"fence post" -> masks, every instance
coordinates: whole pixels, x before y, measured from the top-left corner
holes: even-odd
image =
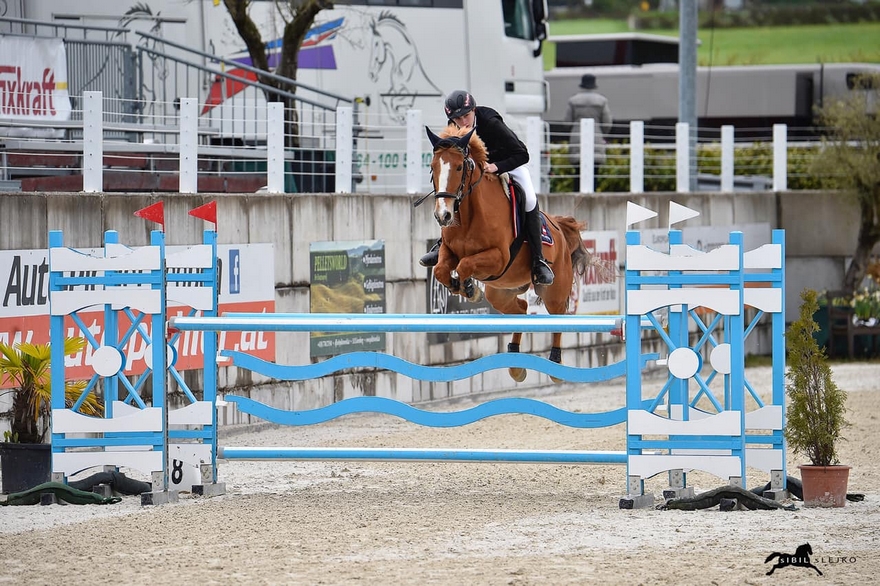
[[[422,124],[422,110],[407,110],[406,118],[407,122],[406,151],[406,190],[408,194],[414,194],[419,192],[422,178],[422,138],[425,134]]]
[[[353,193],[354,189],[352,184],[353,168],[353,107],[338,107],[336,113],[336,155],[335,178],[335,193]]]
[[[730,193],[734,191],[734,127],[731,125],[724,125],[721,129],[721,178],[720,191],[724,193]]]
[[[592,118],[581,118],[580,123],[580,180],[579,191],[582,193],[593,193],[595,190],[595,120]]]
[[[198,135],[197,131],[198,119],[197,100],[193,98],[182,98],[180,102],[179,167],[179,193],[187,193],[194,194],[198,193]]]
[[[784,124],[773,124],[773,188],[774,192],[787,191],[787,126]]]
[[[644,121],[631,121],[630,126],[630,191],[633,193],[644,193]]]
[[[101,192],[103,188],[103,108],[102,91],[85,91],[83,95],[83,192],[92,193]]]
[[[280,102],[269,102],[267,116],[267,192],[275,194],[285,193],[285,160],[284,137],[285,128],[284,121],[284,105]]]
[[[689,127],[688,123],[680,122],[676,124],[676,191],[680,193],[685,193],[690,192],[690,168],[689,170],[690,161]]]

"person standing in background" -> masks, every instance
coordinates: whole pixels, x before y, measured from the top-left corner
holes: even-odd
[[[594,141],[595,145],[594,158],[594,179],[598,174],[598,167],[606,161],[605,145],[605,136],[611,132],[613,119],[607,98],[597,91],[596,77],[591,74],[584,74],[579,86],[582,90],[568,99],[564,121],[570,122],[572,126],[569,143],[569,151],[571,159],[575,167],[574,184],[575,191],[579,191],[580,181],[580,120],[591,118],[595,121]]]

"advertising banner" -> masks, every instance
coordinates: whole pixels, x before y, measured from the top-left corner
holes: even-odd
[[[314,242],[310,244],[310,313],[353,313],[382,314],[386,312],[385,295],[385,247],[384,240],[366,241],[336,241]],[[386,334],[382,332],[332,333],[312,332],[310,338],[310,353],[312,357],[329,356],[356,351],[384,351],[386,347]]]
[[[470,303],[463,297],[452,293],[433,276],[433,268],[428,268],[426,289],[428,314],[465,314],[470,315],[495,314],[500,313],[492,307],[485,298],[478,303]],[[433,344],[449,342],[480,337],[498,335],[490,333],[452,333],[430,332],[427,335],[429,343]],[[428,245],[428,251],[433,246],[436,240],[429,240]],[[483,283],[477,282],[478,287],[483,287]]]
[[[0,36],[0,119],[22,122],[34,121],[47,122],[70,120],[71,106],[68,87],[65,46],[62,39],[34,38]],[[63,130],[53,129],[23,128],[7,129],[0,128],[0,133],[7,136],[13,133],[17,135],[63,137]]]
[[[49,342],[48,251],[44,250],[0,250],[0,341],[11,346],[22,341],[36,344]],[[275,312],[274,253],[272,244],[218,245],[220,276],[219,312]],[[219,337],[219,349],[240,350],[270,361],[275,361],[275,337],[273,333],[259,332],[222,332]],[[203,334],[199,332],[182,332],[175,345],[178,357],[177,370],[202,368]],[[125,373],[135,375],[145,371],[144,359],[147,343],[141,336],[132,335],[123,351],[127,358]],[[94,349],[89,346],[78,355],[66,357],[67,378],[81,379],[90,378],[94,372],[91,366]],[[78,313],[92,335],[102,344],[104,337],[104,311],[96,306],[94,311],[85,310]],[[190,314],[189,308],[169,303],[168,317]],[[68,317],[66,331],[69,336],[80,335],[73,322]],[[122,315],[119,325],[120,335],[125,334],[131,322]],[[167,255],[182,250],[187,246],[166,246]],[[95,255],[102,254],[102,249],[83,249],[83,253]],[[152,338],[149,319],[141,324]]]
[[[600,314],[621,314],[623,309],[620,294],[622,275],[619,267],[620,259],[618,255],[619,245],[617,231],[582,231],[581,236],[586,248],[594,258],[581,278],[576,278],[577,291],[575,295],[574,313],[595,315]]]

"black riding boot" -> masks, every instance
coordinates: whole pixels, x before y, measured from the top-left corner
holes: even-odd
[[[438,263],[439,257],[439,251],[441,240],[438,240],[428,253],[422,256],[419,261],[420,264],[425,267],[430,267],[434,266]]]
[[[551,285],[554,280],[554,274],[543,256],[542,229],[541,214],[537,205],[533,210],[526,212],[525,221],[526,236],[532,253],[532,280],[535,285]]]

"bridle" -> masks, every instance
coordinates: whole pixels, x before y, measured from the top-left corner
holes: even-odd
[[[479,169],[480,174],[475,182],[468,184],[477,165],[470,156],[468,147],[463,148],[454,144],[450,146],[438,145],[434,150],[435,155],[441,149],[447,150],[450,148],[454,148],[462,154],[465,168],[464,172],[461,173],[461,180],[457,190],[454,193],[445,191],[439,192],[435,190],[423,196],[413,204],[415,208],[422,203],[430,196],[433,195],[435,199],[454,199],[454,203],[453,207],[454,213],[458,212],[462,200],[473,191],[483,178],[484,172],[482,168]],[[431,180],[434,185],[433,170]]]

